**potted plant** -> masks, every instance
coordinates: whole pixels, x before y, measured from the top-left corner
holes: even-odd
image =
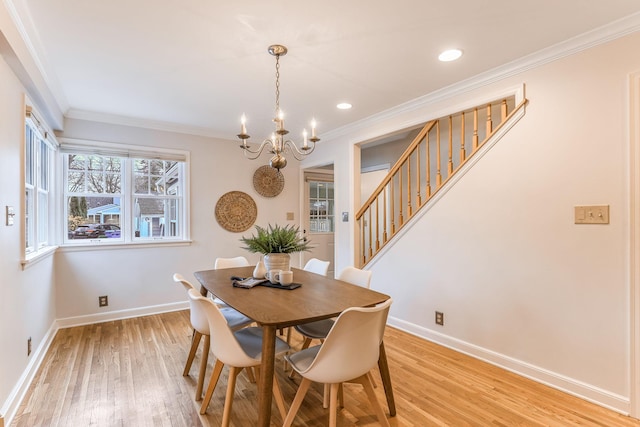
[[[250,237],[242,237],[240,240],[246,245],[242,248],[254,253],[259,253],[264,255],[264,263],[267,271],[274,270],[290,270],[290,254],[292,253],[310,250],[309,242],[300,236],[299,232],[299,228],[291,225],[282,226],[269,224],[268,227],[255,226],[257,234]]]

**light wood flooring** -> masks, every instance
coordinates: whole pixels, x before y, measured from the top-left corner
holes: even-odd
[[[191,329],[187,310],[59,330],[11,426],[16,427],[56,426],[72,427],[99,426],[220,426],[228,371],[226,367],[205,416],[198,415],[199,404],[194,401],[195,385],[200,358],[196,358],[190,376],[183,378],[182,373],[190,343]],[[493,366],[388,327],[385,340],[397,407],[397,416],[389,419],[391,426],[627,426],[640,426],[640,422],[526,379]],[[337,422],[342,426],[377,426],[377,421],[360,385],[345,385],[345,408],[340,411]],[[242,373],[238,380],[231,421],[233,427],[254,427],[257,419],[256,386]],[[321,407],[322,389],[315,386],[307,395],[293,426],[324,426],[328,424],[328,412]],[[277,365],[278,376],[287,404],[293,399],[300,377],[290,381],[282,371],[283,364],[280,360]],[[375,390],[386,412],[387,408],[378,373],[374,377],[379,385]],[[272,426],[282,423],[274,404]],[[215,359],[210,357],[206,384]]]

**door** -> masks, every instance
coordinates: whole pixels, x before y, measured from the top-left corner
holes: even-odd
[[[304,220],[303,232],[305,238],[311,242],[312,250],[303,253],[303,265],[311,258],[316,258],[330,262],[327,277],[334,278],[334,235],[335,223],[334,200],[334,185],[332,173],[315,174],[305,174],[305,198],[306,202],[303,214]]]

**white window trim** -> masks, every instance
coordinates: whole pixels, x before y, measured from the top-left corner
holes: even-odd
[[[20,212],[22,212],[20,224],[21,242],[21,264],[23,269],[47,257],[52,256],[58,246],[55,244],[56,238],[55,227],[57,215],[56,174],[56,164],[55,160],[59,144],[51,130],[33,106],[32,102],[25,96],[24,101],[24,122],[22,128],[21,173],[22,187]],[[49,153],[48,178],[49,182],[48,197],[48,213],[47,218],[48,222],[46,244],[42,246],[37,245],[39,241],[38,232],[38,203],[39,185],[34,186],[33,199],[34,204],[33,213],[36,219],[33,227],[35,246],[33,250],[27,252],[26,231],[27,226],[25,218],[26,213],[26,149],[27,139],[26,128],[28,124],[37,132],[39,137],[50,149]],[[33,170],[36,183],[40,178],[40,171],[38,167]],[[34,147],[34,156],[38,156],[39,147]]]
[[[103,239],[91,239],[81,244],[77,243],[64,243],[59,246],[65,251],[88,250],[106,246],[111,249],[154,246],[159,247],[164,247],[168,245],[182,245],[191,243],[190,224],[190,151],[182,150],[114,143],[110,142],[70,138],[60,138],[60,153],[82,153],[108,156],[129,157],[138,157],[150,159],[179,161],[184,162],[184,169],[183,173],[184,185],[183,205],[181,214],[184,219],[182,239],[156,239],[128,241],[119,240],[112,242],[108,242]],[[59,224],[61,242],[65,242],[64,235],[66,215],[61,215],[63,220]],[[63,178],[59,180],[59,191],[65,196],[64,186],[66,179],[61,172],[57,174]],[[63,156],[59,154],[59,171],[64,171]],[[129,187],[125,192],[124,197],[134,199]],[[60,212],[66,212],[66,200],[60,206]],[[127,177],[125,185],[130,186],[129,177]]]

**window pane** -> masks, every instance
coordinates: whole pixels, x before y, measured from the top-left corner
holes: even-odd
[[[38,195],[38,234],[37,232],[38,240],[38,248],[48,243],[48,228],[49,196],[47,192],[40,192]]]
[[[49,164],[50,166],[49,157],[49,148],[47,144],[42,140],[41,140],[39,144],[39,173],[39,187],[44,190],[49,190]]]
[[[123,159],[116,157],[94,156],[96,155],[87,156],[68,154],[67,191],[71,193],[117,194],[121,193],[121,181],[122,165]]]
[[[87,187],[85,190],[86,192],[95,193],[101,193],[105,192],[104,189],[104,179],[103,181],[104,176],[102,172],[89,172],[87,175]]]
[[[149,197],[147,198],[137,197],[134,202],[134,237],[141,238],[179,237],[181,228],[179,215],[180,209],[180,199],[154,198]]]
[[[68,174],[68,192],[84,192],[85,184],[84,185],[85,177],[85,172],[74,172],[70,171]]]
[[[34,185],[34,169],[35,163],[32,140],[33,136],[31,128],[27,125],[26,130],[25,153],[25,182],[30,185]]]
[[[330,233],[334,231],[334,217],[333,182],[323,182],[309,181],[309,206],[310,222],[309,224],[310,232],[321,233]]]
[[[69,171],[70,170],[85,170],[86,158],[85,156],[81,155],[69,154],[68,157],[68,162],[67,162]]]
[[[33,200],[34,190],[31,188],[27,188],[25,196],[25,239],[27,252],[33,251],[34,246],[33,237],[34,233],[33,228],[33,221],[34,217],[33,212],[33,206],[34,208]]]
[[[149,178],[145,175],[137,175],[136,173],[135,178],[135,187],[134,192],[137,194],[148,194],[149,192]]]
[[[119,197],[107,198],[109,197],[80,197],[72,196],[67,198],[68,208],[68,228],[67,237],[70,239],[117,239],[121,238],[121,205]]]
[[[87,165],[87,169],[91,171],[102,171],[103,169],[103,158],[100,156],[88,156],[87,159],[86,163]]]
[[[179,174],[180,170],[178,162],[171,161],[136,159],[134,162],[134,190],[135,194],[146,195],[163,195],[167,194],[174,195],[179,195],[179,190],[180,186],[179,179]]]

